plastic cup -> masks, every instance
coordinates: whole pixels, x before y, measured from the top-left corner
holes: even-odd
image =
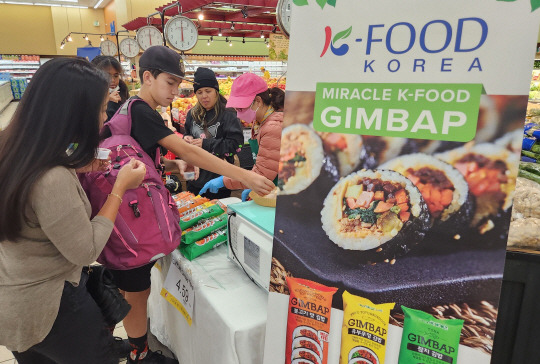
[[[184,176],[186,180],[194,180],[195,178],[195,172],[184,172]]]
[[[103,148],[98,148],[97,151],[96,159],[103,160],[107,160],[111,151],[109,149]]]

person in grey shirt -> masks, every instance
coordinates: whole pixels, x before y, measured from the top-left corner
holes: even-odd
[[[143,179],[146,169],[141,162],[132,161],[122,168],[110,195],[97,216],[90,220],[91,207],[75,173],[109,168],[110,161],[95,159],[99,138],[99,131],[105,120],[108,97],[108,79],[102,72],[85,60],[72,58],[57,58],[46,63],[36,72],[9,125],[0,135],[0,344],[12,351],[19,364],[73,364],[118,363],[118,355],[112,352],[114,340],[104,321],[100,310],[86,289],[87,274],[81,268],[95,261],[109,238],[124,192],[139,185]]]

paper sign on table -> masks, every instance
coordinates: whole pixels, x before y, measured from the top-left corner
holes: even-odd
[[[186,272],[176,259],[173,258],[165,280],[164,287],[161,292],[161,296],[165,298],[170,303],[185,317],[189,325],[191,326],[192,322],[194,302],[194,286],[190,274]]]

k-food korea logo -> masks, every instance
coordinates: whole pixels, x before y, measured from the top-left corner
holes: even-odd
[[[349,50],[349,45],[345,43],[342,44],[336,48],[336,43],[343,39],[347,39],[351,35],[352,29],[351,25],[349,28],[339,32],[332,38],[332,31],[331,27],[327,26],[325,28],[325,37],[326,35],[324,47],[320,57],[324,57],[329,47],[334,55],[341,56],[345,55]]]

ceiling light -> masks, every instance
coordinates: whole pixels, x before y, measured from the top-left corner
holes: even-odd
[[[5,1],[4,3],[8,4],[21,5],[33,5],[33,3],[19,2]]]
[[[103,1],[104,0],[99,0],[94,7],[94,9],[98,8],[101,4]]]
[[[230,43],[229,41],[229,46],[231,46],[232,48],[233,43],[232,45],[232,40]]]
[[[235,27],[234,22],[231,22],[231,28],[230,29],[234,31],[235,29]]]
[[[261,31],[260,39],[261,38],[265,38],[264,33],[263,35],[263,31]]]
[[[60,7],[60,5],[58,4],[50,4],[38,3],[34,3],[34,5],[39,6],[47,6],[51,7],[53,6]]]
[[[69,42],[72,42],[73,40],[71,36],[71,33],[70,33],[67,38],[68,43]]]
[[[220,27],[219,30],[218,36],[222,37],[220,36],[222,36],[222,32]]]
[[[85,34],[83,38],[86,40],[90,39],[89,38],[87,34]]]
[[[65,43],[66,42],[62,41],[60,47],[60,49],[63,49],[65,45]]]
[[[199,12],[198,18],[199,20],[203,20],[204,18],[204,16],[202,12],[200,14]]]
[[[208,47],[210,44],[210,40],[208,40],[207,43]]]
[[[267,43],[266,46],[268,49],[270,47],[269,43]]]
[[[71,8],[77,8],[88,9],[88,7],[86,6],[82,6],[66,5],[62,5],[62,7]]]
[[[102,41],[104,41],[104,37],[102,34],[100,37],[100,41],[104,42]]]
[[[55,0],[53,1],[60,2],[67,2],[76,3],[79,1],[77,0]]]

